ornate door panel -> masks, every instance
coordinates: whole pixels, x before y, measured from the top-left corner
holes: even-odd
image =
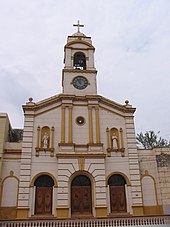
[[[126,204],[125,187],[123,186],[110,186],[110,197],[111,209],[111,213],[122,212],[126,212]]]
[[[43,212],[43,188],[37,188],[36,193],[36,214],[42,214]]]
[[[52,187],[37,187],[36,194],[36,212],[34,213],[42,215],[47,214],[51,214],[52,212]]]
[[[72,186],[72,213],[75,214],[91,214],[91,206],[92,208],[91,199],[91,187],[89,186]]]

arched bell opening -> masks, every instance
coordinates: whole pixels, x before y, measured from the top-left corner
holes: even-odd
[[[74,69],[85,70],[86,68],[86,57],[84,53],[80,52],[76,52],[74,55],[73,66]]]
[[[127,212],[126,198],[126,194],[125,189],[126,182],[123,176],[118,174],[115,174],[111,176],[110,177],[108,180],[109,189],[110,197],[110,212],[113,213],[122,213]]]
[[[34,185],[36,187],[35,202],[35,214],[38,215],[51,215],[52,213],[52,198],[54,182],[52,178],[50,176],[46,175],[41,175],[35,180]]]
[[[71,212],[73,216],[80,215],[92,215],[92,197],[91,182],[90,180],[87,176],[83,175],[78,175],[72,180],[71,187]]]

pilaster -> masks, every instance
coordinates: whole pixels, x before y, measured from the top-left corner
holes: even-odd
[[[133,116],[129,116],[125,118],[126,126],[127,144],[127,145],[129,160],[129,169],[131,184],[131,192],[132,202],[133,214],[136,215],[143,215],[143,205],[141,188],[140,175],[138,157],[136,142],[135,131],[134,125]]]
[[[92,114],[92,106],[89,106],[88,109],[89,123],[89,143],[92,144],[93,142],[93,129]]]
[[[73,143],[72,136],[72,106],[67,107],[69,108],[69,123],[68,136],[68,143]]]
[[[32,153],[33,133],[34,119],[34,115],[33,111],[29,111],[29,113],[25,113],[24,128],[23,136],[22,149],[21,159],[20,174],[19,192],[18,199],[17,218],[22,218],[20,219],[26,218],[28,217],[29,205],[30,184],[31,176],[31,167]]]
[[[99,106],[95,107],[96,119],[96,143],[100,143],[101,142],[100,139],[100,129],[99,116],[99,107],[97,107]]]
[[[65,106],[62,106],[61,109],[61,143],[65,143]]]

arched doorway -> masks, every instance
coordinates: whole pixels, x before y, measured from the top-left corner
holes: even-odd
[[[83,175],[79,175],[74,178],[71,184],[71,209],[72,215],[91,215],[92,213],[92,205],[91,186],[91,182],[89,178],[87,176]]]
[[[35,181],[34,186],[36,186],[35,204],[35,214],[38,215],[48,215],[52,214],[52,195],[54,183],[53,179],[50,176],[46,175],[41,175],[43,176],[39,176]]]
[[[108,179],[108,183],[110,192],[110,209],[111,213],[116,213],[125,212],[127,211],[126,206],[126,201],[125,186],[126,182],[123,176],[122,176],[118,174],[114,174]]]

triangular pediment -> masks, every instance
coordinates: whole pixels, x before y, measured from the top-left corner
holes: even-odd
[[[118,104],[118,103],[99,95],[93,95],[79,96],[73,95],[59,94],[43,100],[37,103],[29,102],[25,105],[22,106],[24,111],[42,111],[47,108],[48,109],[55,108],[59,107],[62,103],[72,103],[74,106],[74,104],[82,102],[82,103],[87,104],[91,103],[92,105],[95,104],[99,105],[99,106],[109,110],[113,109],[123,114],[126,113],[134,113],[136,109],[127,103],[124,105]]]

